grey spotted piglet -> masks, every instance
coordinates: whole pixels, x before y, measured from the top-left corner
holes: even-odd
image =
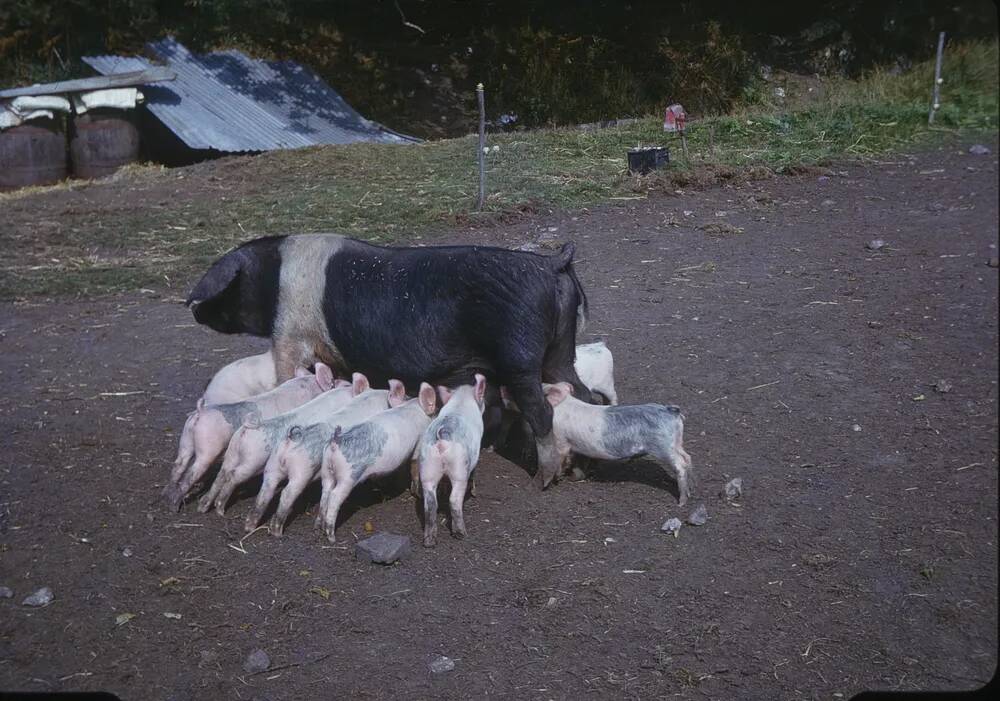
[[[256,528],[281,482],[288,479],[281,493],[278,507],[269,525],[269,533],[280,537],[294,503],[310,483],[318,478],[324,449],[334,432],[335,426],[341,426],[343,430],[365,421],[393,406],[399,406],[406,400],[403,383],[394,379],[389,381],[390,391],[366,389],[358,394],[344,407],[314,423],[307,422],[290,426],[283,438],[267,459],[262,485],[253,508],[247,516],[245,528],[248,533]]]
[[[324,452],[320,472],[323,488],[318,520],[321,516],[325,534],[330,542],[335,542],[335,531],[339,508],[356,485],[371,476],[388,474],[414,459],[420,438],[426,429],[436,408],[435,388],[422,382],[418,397],[377,415],[371,419],[346,430],[338,426]]]
[[[474,471],[478,461],[483,432],[483,416],[486,379],[482,374],[475,374],[475,386],[465,385],[453,390],[443,387],[437,387],[443,406],[438,417],[433,420],[424,433],[419,445],[419,481],[423,491],[424,525],[424,545],[431,548],[436,544],[437,528],[437,486],[442,477],[447,476],[451,484],[450,504],[452,536],[463,539],[467,533],[464,523],[463,506],[467,483],[471,482],[474,496],[475,492]]]
[[[272,354],[270,350],[263,353],[236,360],[220,369],[213,377],[204,390],[202,398],[207,405],[237,402],[271,390],[277,386],[277,378]]]
[[[572,396],[572,388],[568,383],[542,384],[545,397],[554,408],[553,449],[539,454],[539,470],[546,475],[557,475],[567,466],[573,454],[599,459],[620,460],[649,455],[667,463],[674,470],[679,490],[679,504],[684,506],[690,495],[689,476],[693,461],[683,447],[683,416],[679,407],[657,404],[602,406],[588,404]]]
[[[163,492],[163,498],[172,510],[179,510],[184,499],[194,484],[203,477],[210,467],[225,451],[234,433],[246,420],[263,420],[282,413],[301,405],[333,387],[335,382],[332,370],[322,363],[317,363],[315,376],[302,368],[296,370],[296,377],[267,392],[240,402],[211,405],[200,399],[196,409],[189,414],[181,435],[178,452],[169,481]]]
[[[233,435],[225,454],[222,466],[210,490],[204,495],[199,503],[199,511],[206,512],[214,506],[218,514],[223,515],[230,498],[239,485],[264,471],[265,466],[274,449],[292,425],[317,421],[347,405],[357,393],[368,388],[367,378],[355,372],[353,382],[344,387],[327,392],[292,410],[272,417],[265,421],[244,423]]]

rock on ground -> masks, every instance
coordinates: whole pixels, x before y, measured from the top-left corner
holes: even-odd
[[[439,656],[430,663],[430,670],[436,674],[453,670],[455,667],[455,663],[451,658],[444,656]]]
[[[379,533],[371,537],[360,541],[355,546],[355,559],[389,565],[404,557],[411,551],[411,541],[409,537],[386,533]]]
[[[672,517],[664,522],[660,530],[667,533],[672,533],[676,538],[683,523],[677,517]]]
[[[257,673],[265,671],[271,667],[271,661],[267,653],[261,649],[256,649],[248,655],[243,665],[244,670],[249,673]]]
[[[48,605],[54,598],[52,590],[48,587],[42,587],[27,597],[22,601],[22,605],[34,607],[43,607]]]
[[[690,514],[687,518],[687,522],[691,525],[698,526],[704,525],[708,519],[708,514],[706,506],[703,504],[699,504]]]

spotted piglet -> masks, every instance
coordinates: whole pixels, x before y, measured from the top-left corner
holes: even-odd
[[[199,511],[206,512],[214,507],[219,515],[223,515],[231,496],[240,485],[265,471],[266,466],[274,451],[291,426],[318,421],[349,404],[359,394],[368,389],[369,385],[367,378],[359,373],[354,373],[352,382],[343,387],[321,394],[309,402],[294,409],[261,422],[245,422],[233,435],[225,454],[221,468],[211,488],[199,502]],[[383,406],[388,406],[388,400]]]
[[[321,468],[322,496],[320,507],[325,534],[330,542],[336,542],[335,531],[339,508],[356,485],[371,476],[388,474],[413,459],[421,436],[426,429],[436,408],[436,396],[433,386],[423,382],[417,397],[346,430],[339,426],[335,428],[333,436],[324,451]]]
[[[271,453],[264,468],[263,482],[254,507],[247,516],[245,528],[248,533],[256,528],[281,482],[288,480],[280,495],[278,507],[269,525],[269,533],[280,537],[294,503],[310,483],[318,479],[324,450],[338,425],[344,430],[366,421],[389,408],[406,402],[403,383],[392,378],[389,382],[390,390],[367,389],[359,393],[344,407],[323,417],[320,421],[289,426],[285,436]]]
[[[234,433],[246,420],[263,420],[297,407],[333,387],[335,382],[331,368],[321,363],[317,363],[315,376],[302,368],[296,371],[296,377],[283,383],[272,390],[240,402],[212,405],[200,400],[195,411],[190,413],[185,423],[179,444],[179,448],[169,482],[163,492],[163,498],[172,510],[178,510],[193,485],[207,472],[209,468],[225,451]]]
[[[542,384],[545,397],[554,408],[554,445],[551,451],[539,454],[539,469],[542,475],[557,476],[568,464],[573,454],[604,460],[622,460],[645,455],[650,455],[669,464],[675,473],[679,491],[679,504],[684,506],[690,494],[689,476],[693,461],[683,447],[683,415],[677,406],[654,404],[605,406],[587,404],[572,396],[572,388],[568,383]]]
[[[484,375],[475,374],[475,386],[465,385],[453,390],[443,387],[437,387],[443,406],[438,417],[431,422],[421,440],[419,448],[419,481],[423,491],[424,521],[424,545],[431,548],[436,544],[437,526],[437,486],[442,477],[447,476],[451,483],[450,505],[452,536],[463,539],[466,534],[463,511],[467,482],[472,482],[472,493],[475,494],[474,471],[478,461],[483,432],[483,417],[486,382]]]

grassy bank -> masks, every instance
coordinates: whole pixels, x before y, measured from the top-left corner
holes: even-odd
[[[901,76],[878,70],[860,81],[786,81],[784,98],[775,97],[776,82],[753,85],[743,106],[732,115],[697,119],[688,126],[689,159],[684,160],[673,147],[674,162],[666,173],[640,179],[626,175],[625,151],[631,146],[670,143],[657,117],[603,130],[557,129],[489,136],[487,212],[476,214],[476,142],[474,136],[409,146],[360,145],[316,148],[229,159],[176,170],[133,166],[106,183],[73,183],[0,196],[0,242],[6,254],[0,268],[0,297],[7,299],[62,294],[93,294],[146,287],[172,290],[179,296],[213,257],[240,241],[265,233],[339,230],[374,240],[404,242],[423,232],[526,207],[577,207],[652,190],[744,174],[762,175],[844,159],[871,157],[896,150],[916,148],[950,137],[996,135],[998,120],[998,46],[996,42],[950,46],[946,51],[942,105],[932,129],[926,125],[933,63],[920,64]]]

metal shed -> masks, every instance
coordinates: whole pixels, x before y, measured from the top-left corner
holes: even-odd
[[[363,117],[311,70],[291,61],[265,61],[252,59],[238,51],[222,51],[199,55],[192,53],[171,37],[147,45],[147,50],[178,77],[169,83],[144,88],[147,110],[188,148],[196,151],[229,153],[254,152],[329,144],[344,144],[357,142],[412,143],[420,140],[396,132]],[[93,56],[82,59],[103,75],[148,69],[158,65],[149,59],[139,57]]]

